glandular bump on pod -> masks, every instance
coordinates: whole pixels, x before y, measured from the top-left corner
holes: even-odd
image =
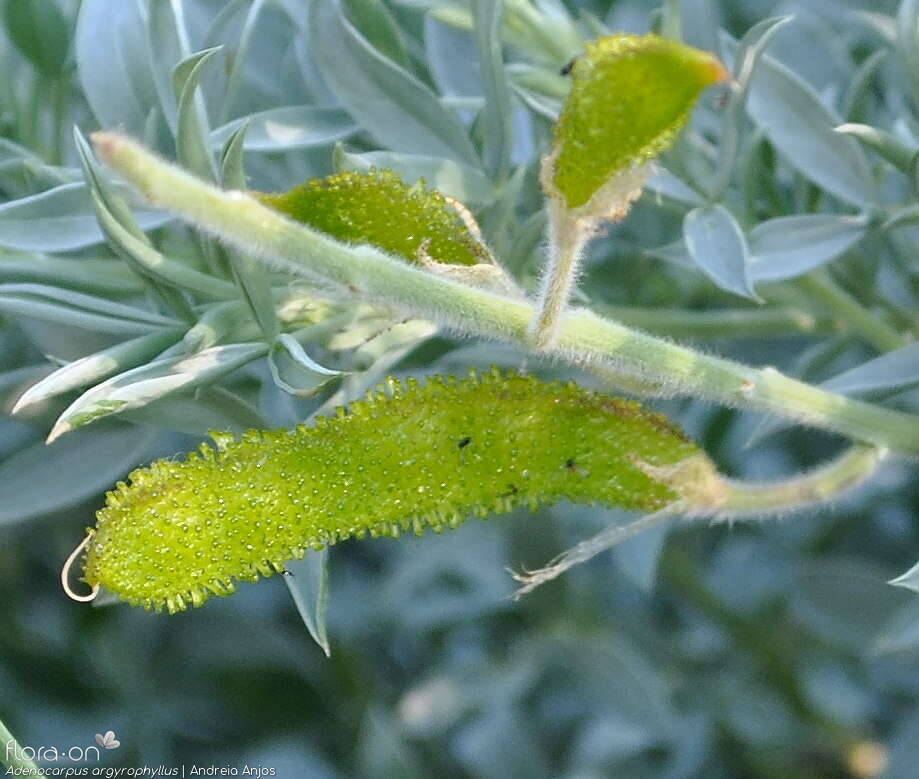
[[[251,431],[231,440],[220,436],[216,457],[191,452],[184,461],[162,460],[135,471],[109,494],[87,545],[83,579],[92,586],[100,585],[129,603],[173,612],[232,591],[233,580],[253,580],[282,570],[285,561],[349,537],[398,535],[403,531],[441,530],[456,526],[470,515],[485,517],[521,506],[533,508],[563,499],[641,510],[657,510],[682,498],[669,484],[653,477],[648,467],[667,468],[691,458],[709,461],[685,435],[664,417],[633,402],[584,389],[572,383],[544,382],[532,377],[496,371],[480,376],[429,378],[425,384],[391,382],[342,413],[293,430]]]
[[[648,173],[647,164],[673,143],[700,94],[707,86],[730,77],[721,62],[709,53],[654,35],[616,34],[588,43],[585,54],[571,64],[572,86],[555,129],[553,149],[543,162],[542,181],[544,189],[565,211],[576,212],[583,219],[598,221],[621,219],[631,202],[641,191]]]
[[[311,180],[285,193],[252,193],[264,204],[298,221],[344,242],[373,245],[413,263],[421,263],[424,258],[443,264],[469,266],[491,262],[490,254],[478,236],[474,235],[465,222],[462,214],[440,193],[427,187],[423,180],[409,186],[392,170],[372,169],[366,172],[345,172]]]

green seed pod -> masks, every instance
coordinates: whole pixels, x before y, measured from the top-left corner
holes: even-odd
[[[657,156],[671,144],[689,116],[689,112],[705,87],[729,77],[724,67],[714,56],[677,42],[653,35],[640,36],[621,34],[601,38],[587,45],[585,54],[573,62],[570,69],[572,86],[555,129],[555,140],[550,169],[543,177],[550,194],[562,198],[568,210],[584,207],[609,182]]]
[[[233,580],[252,580],[284,570],[284,562],[351,536],[389,536],[455,527],[470,515],[484,517],[520,506],[534,507],[562,500],[655,511],[680,497],[661,479],[648,474],[704,456],[669,420],[635,403],[565,384],[495,371],[482,377],[429,379],[425,385],[391,380],[380,390],[312,426],[271,432],[250,431],[237,439],[226,434],[213,434],[217,449],[205,445],[183,461],[161,460],[134,472],[111,492],[86,543],[84,580],[93,587],[102,586],[129,603],[174,612],[233,591]]]
[[[426,188],[422,180],[410,187],[393,171],[373,169],[365,173],[347,172],[309,181],[285,193],[276,194],[252,193],[264,204],[341,241],[370,244],[415,263],[427,258],[440,263],[470,265],[491,262],[487,250],[474,235],[442,194]]]

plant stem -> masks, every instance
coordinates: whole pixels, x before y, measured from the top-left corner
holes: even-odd
[[[764,518],[807,508],[837,497],[864,482],[873,475],[886,456],[886,451],[872,446],[857,444],[852,446],[832,462],[808,473],[782,481],[759,483],[724,480],[725,492],[724,501],[719,508],[716,519]]]
[[[783,481],[760,484],[723,480],[724,502],[717,518],[765,517],[805,508],[825,502],[840,495],[872,476],[888,453],[882,448],[855,444],[831,463],[804,475]],[[882,352],[888,352],[904,346],[908,340],[878,319],[857,300],[838,285],[826,271],[819,270],[800,279],[798,286],[816,300],[837,313],[863,338]]]
[[[539,62],[548,63],[557,68],[582,51],[584,42],[576,27],[569,19],[554,15],[549,16],[539,9],[529,0],[514,0],[506,3],[504,19],[501,29],[502,41],[526,53]],[[467,7],[446,4],[432,9],[431,16],[441,22],[463,30],[473,31],[474,27],[473,15]]]
[[[141,190],[152,203],[169,210],[206,231],[268,263],[326,284],[331,282],[356,298],[388,307],[408,316],[428,318],[458,332],[526,345],[535,308],[531,303],[462,284],[407,264],[369,245],[349,246],[272,211],[244,193],[222,191],[163,161],[130,139],[115,133],[98,133],[93,136],[99,156]],[[586,310],[571,310],[561,320],[557,343],[544,353],[584,367],[598,361],[635,376],[663,384],[669,393],[691,395],[717,402],[771,413],[901,452],[919,455],[919,417],[834,394],[785,376],[773,368],[755,369],[732,361],[705,355],[600,317]]]
[[[882,352],[894,350],[906,344],[907,339],[870,312],[850,294],[843,289],[824,271],[816,271],[798,279],[798,286],[807,292],[814,298],[843,319],[870,344]]]
[[[34,761],[23,756],[22,748],[0,719],[0,762],[12,769],[16,769],[25,772],[20,775],[43,777],[44,774]]]
[[[688,338],[713,338],[724,337],[773,336],[799,333],[804,334],[837,333],[845,329],[840,320],[826,317],[818,317],[790,306],[765,307],[758,309],[728,309],[706,310],[660,309],[638,307],[595,305],[595,309],[627,326],[635,327],[657,334]]]
[[[554,197],[550,202],[550,208],[548,244],[550,253],[542,280],[537,306],[538,312],[531,325],[531,337],[533,345],[538,349],[545,349],[553,344],[557,337],[561,317],[567,309],[572,289],[576,280],[581,257],[589,238],[577,219],[568,216]]]
[[[690,458],[675,466],[658,468],[645,465],[644,469],[655,479],[670,485],[681,498],[656,512],[623,525],[614,525],[583,541],[552,560],[542,568],[512,575],[522,585],[513,596],[518,598],[576,566],[652,527],[671,520],[680,513],[692,519],[710,519],[714,521],[727,521],[735,519],[762,519],[801,510],[841,496],[873,475],[886,455],[886,450],[856,443],[834,461],[807,474],[786,480],[763,483],[751,483],[726,479],[716,472],[709,459]]]
[[[680,3],[679,0],[665,0],[662,6],[662,10],[661,29],[660,34],[670,39],[678,41],[682,40],[682,24]]]
[[[528,0],[507,2],[506,11],[505,29],[519,28],[522,40],[514,43],[524,43],[525,50],[540,59],[549,58],[560,66],[583,49],[583,41],[574,24],[567,20],[563,23],[561,19],[552,19]]]
[[[69,96],[69,75],[61,75],[54,79],[51,86],[52,124],[51,134],[52,133],[49,162],[53,165],[59,165],[63,164],[64,138],[68,125],[66,118]]]

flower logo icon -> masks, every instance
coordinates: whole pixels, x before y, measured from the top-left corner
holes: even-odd
[[[121,743],[115,736],[115,734],[111,729],[103,734],[95,733],[95,740],[97,744],[107,750],[117,749]]]

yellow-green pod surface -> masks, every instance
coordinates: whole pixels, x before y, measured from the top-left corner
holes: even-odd
[[[640,36],[620,34],[601,38],[587,45],[585,54],[574,62],[571,68],[572,86],[555,129],[554,159],[551,180],[556,193],[563,198],[568,209],[583,207],[603,185],[619,174],[658,155],[672,143],[704,87],[728,77],[725,68],[714,56],[677,42],[654,35]]]
[[[423,180],[409,187],[395,172],[375,169],[368,172],[348,172],[311,180],[285,193],[252,193],[264,204],[339,240],[359,244],[370,244],[415,263],[422,252],[435,261],[448,264],[471,265],[490,261],[486,251],[441,193],[426,187]]]
[[[232,591],[234,580],[251,580],[283,570],[284,561],[303,556],[306,550],[364,534],[393,536],[455,526],[471,515],[482,516],[566,500],[637,509],[656,510],[677,498],[670,488],[648,476],[635,462],[664,467],[698,454],[696,446],[665,418],[634,403],[567,384],[496,372],[481,377],[429,379],[424,385],[389,381],[385,388],[310,427],[268,432],[252,431],[238,438],[216,435],[217,449],[205,446],[182,461],[161,460],[136,471],[109,493],[86,551],[84,581],[104,587],[129,603],[173,612]]]

